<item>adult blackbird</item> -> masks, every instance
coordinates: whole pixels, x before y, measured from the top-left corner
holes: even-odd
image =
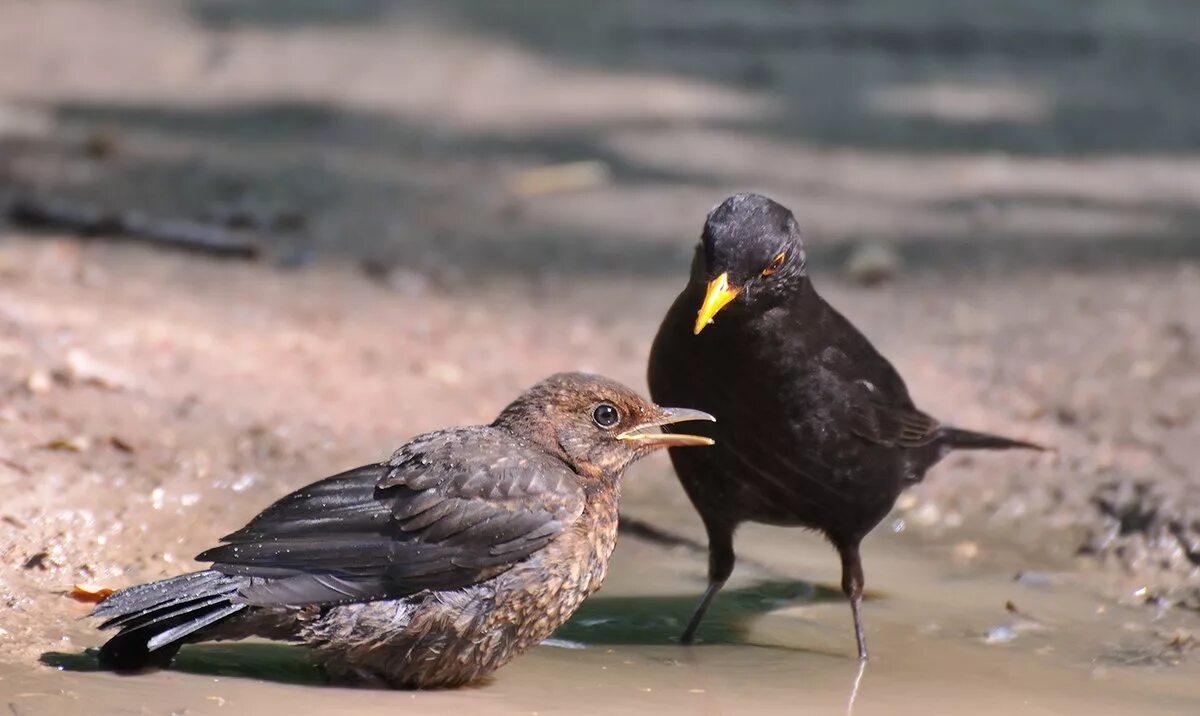
[[[100,627],[121,630],[100,649],[100,665],[122,672],[166,666],[183,643],[258,637],[299,642],[313,648],[327,674],[402,688],[451,687],[478,680],[545,638],[602,584],[616,539],[621,475],[628,465],[656,448],[711,445],[710,438],[659,431],[658,426],[713,418],[697,410],[658,408],[619,383],[598,376],[572,373],[554,375],[523,393],[489,425],[445,429],[415,437],[384,462],[354,469],[309,485],[281,499],[196,559],[213,562],[209,569],[121,590],[100,603],[93,614],[106,620]]]
[[[671,306],[654,341],[649,363],[649,383],[653,399],[708,410],[721,422],[696,432],[716,438],[716,448],[692,454],[670,451],[677,476],[705,524],[709,541],[709,585],[681,639],[690,644],[704,613],[734,568],[733,533],[745,521],[820,530],[833,543],[842,561],[842,587],[851,604],[860,659],[868,658],[860,607],[864,579],[859,551],[861,539],[890,511],[902,489],[921,480],[928,469],[953,449],[1040,448],[1030,443],[943,426],[915,407],[898,372],[851,323],[821,298],[807,275],[805,249],[791,211],[759,194],[738,194],[724,201],[708,215],[687,286]]]

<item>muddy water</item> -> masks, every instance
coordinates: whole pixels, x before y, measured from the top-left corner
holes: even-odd
[[[1093,575],[1042,570],[1023,582],[1012,579],[1019,560],[991,551],[966,563],[944,548],[914,545],[888,534],[870,542],[868,622],[873,659],[861,674],[854,658],[848,611],[832,587],[836,579],[832,554],[816,538],[789,531],[750,528],[740,537],[746,559],[703,628],[705,643],[689,649],[671,644],[700,589],[703,559],[691,551],[625,538],[608,584],[555,639],[504,669],[487,685],[453,692],[405,693],[325,687],[298,648],[266,644],[204,645],[185,648],[174,670],[140,677],[121,677],[91,670],[92,660],[74,647],[42,656],[49,666],[11,665],[0,667],[0,714],[132,714],[331,713],[338,709],[359,714],[566,713],[844,713],[852,702],[854,714],[1020,713],[1181,714],[1200,710],[1200,674],[1195,663],[1170,667],[1168,650],[1155,635],[1174,626],[1154,621],[1146,608],[1120,607],[1098,597]],[[72,644],[97,644],[97,636],[81,623]]]

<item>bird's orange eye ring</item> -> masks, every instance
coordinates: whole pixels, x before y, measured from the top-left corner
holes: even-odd
[[[774,256],[770,264],[762,270],[761,275],[765,277],[772,275],[782,266],[786,258],[786,252],[782,251]]]

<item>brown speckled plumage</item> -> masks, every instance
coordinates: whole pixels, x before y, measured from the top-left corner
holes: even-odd
[[[574,523],[546,547],[500,575],[459,590],[426,593],[417,600],[388,600],[339,606],[301,627],[301,640],[315,648],[330,674],[355,681],[376,681],[402,688],[460,685],[476,681],[542,641],[571,616],[585,598],[601,587],[616,540],[618,490],[597,492]]]
[[[101,650],[101,665],[123,671],[166,665],[183,643],[254,636],[298,642],[313,648],[324,669],[334,678],[406,688],[450,687],[477,681],[552,634],[603,581],[616,538],[620,478],[626,466],[657,447],[707,444],[707,440],[650,429],[687,419],[711,419],[699,412],[657,408],[622,385],[597,376],[562,373],[539,383],[507,407],[491,425],[442,430],[417,437],[396,451],[390,460],[333,476],[287,495],[198,559],[214,562],[211,569],[120,591],[99,605],[94,615],[107,619],[101,626],[121,629]]]

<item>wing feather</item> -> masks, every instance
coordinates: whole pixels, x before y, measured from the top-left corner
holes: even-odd
[[[457,588],[485,579],[518,563],[556,537],[583,512],[584,495],[566,465],[495,428],[479,427],[436,432],[419,437],[398,450],[387,463],[361,467],[314,483],[279,500],[197,559],[214,561],[213,568],[223,573],[257,577],[239,595],[251,604],[322,604],[402,596],[423,590]]]
[[[925,445],[937,438],[940,422],[912,406],[906,399],[905,404],[889,405],[879,391],[869,382],[860,380],[855,382],[849,413],[851,430],[860,437],[875,443],[889,447],[901,447],[910,448]]]

